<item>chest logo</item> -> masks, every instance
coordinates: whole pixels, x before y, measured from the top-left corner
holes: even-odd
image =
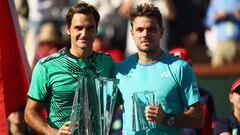
[[[97,72],[98,74],[103,72],[105,70],[103,69],[99,70],[96,70],[96,74]]]
[[[165,72],[164,71],[161,75],[161,77],[169,77],[171,75],[169,71]]]

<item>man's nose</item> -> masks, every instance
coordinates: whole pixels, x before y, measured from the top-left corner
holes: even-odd
[[[83,36],[81,37],[84,37],[88,35],[87,33],[88,33],[87,29],[84,28],[82,31],[81,35]]]
[[[146,30],[145,30],[142,32],[143,36],[144,36],[148,35],[148,31]]]

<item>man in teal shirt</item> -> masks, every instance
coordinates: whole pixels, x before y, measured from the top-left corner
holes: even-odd
[[[92,45],[96,35],[98,23],[100,17],[98,12],[95,7],[84,2],[80,2],[80,3],[73,5],[69,10],[66,16],[66,30],[71,40],[71,44],[70,48],[65,48],[54,54],[40,60],[36,65],[34,69],[31,83],[28,95],[29,96],[25,110],[25,120],[33,129],[42,134],[56,135],[71,135],[72,133],[71,129],[69,126],[70,116],[72,108],[74,95],[77,87],[79,77],[84,76],[88,78],[88,85],[89,101],[89,110],[91,111],[93,128],[92,132],[98,134],[97,130],[99,127],[97,120],[98,120],[98,108],[94,80],[96,78],[101,76],[106,77],[110,77],[112,74],[112,70],[114,65],[114,61],[110,56],[103,53],[99,53],[92,51]],[[40,112],[43,105],[46,109],[47,113],[47,121],[42,117]]]
[[[159,9],[153,5],[145,4],[135,7],[130,14],[131,28],[132,37],[138,49],[137,54],[132,55],[116,65],[115,72],[116,78],[120,80],[119,87],[120,93],[119,98],[117,101],[118,104],[123,103],[124,110],[123,111],[123,133],[128,135],[131,134],[152,134],[150,135],[159,134],[179,134],[184,127],[195,128],[201,127],[204,121],[203,116],[199,102],[200,100],[196,77],[190,66],[186,62],[175,57],[160,49],[159,45],[164,31],[162,24],[162,18]],[[145,116],[146,120],[156,123],[156,128],[149,129],[135,132],[133,131],[132,122],[133,117],[132,113],[133,101],[132,97],[134,92],[143,92],[146,91],[155,91],[156,103],[145,107]]]

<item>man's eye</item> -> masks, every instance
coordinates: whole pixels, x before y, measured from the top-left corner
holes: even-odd
[[[141,32],[144,30],[140,28],[139,28],[137,29],[136,30],[136,31]]]
[[[83,28],[84,27],[77,26],[73,28],[77,30],[82,30]]]
[[[94,26],[90,26],[86,28],[88,29],[86,30],[90,30],[88,31],[95,29]]]
[[[157,29],[151,28],[149,30],[150,33],[154,33],[156,30]]]

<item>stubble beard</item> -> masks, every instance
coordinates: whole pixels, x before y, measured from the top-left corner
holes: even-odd
[[[149,47],[145,49],[141,49],[139,46],[138,49],[139,51],[149,54],[153,53],[157,50],[157,46],[151,46],[153,47]]]

